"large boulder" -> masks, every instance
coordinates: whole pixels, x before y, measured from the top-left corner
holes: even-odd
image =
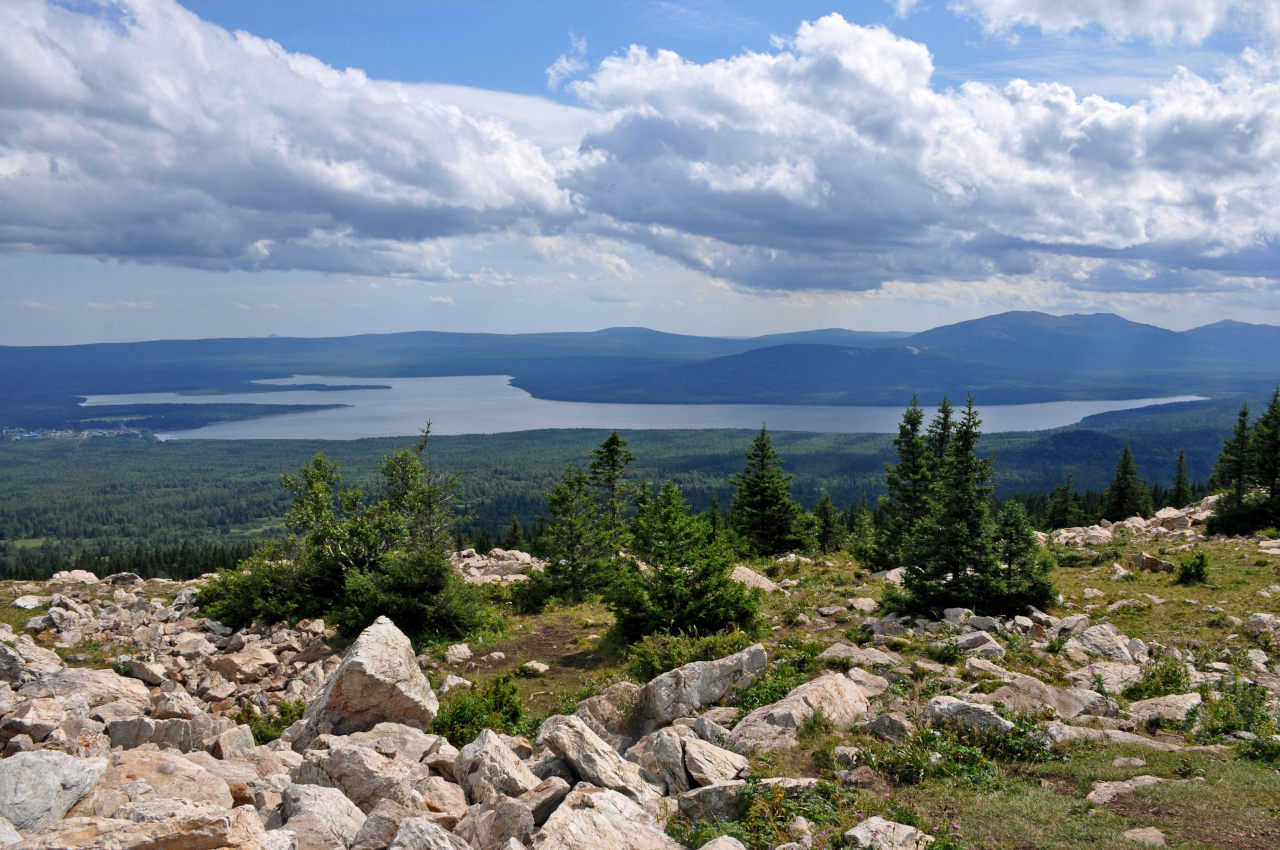
[[[106,772],[108,765],[106,759],[80,759],[55,751],[33,751],[18,753],[0,761],[0,816],[8,820],[22,833],[31,833],[61,819],[73,805],[93,789]]]
[[[366,815],[337,788],[292,784],[282,794],[282,811],[287,827],[296,833],[299,846],[314,850],[347,850],[366,821]]]
[[[865,717],[869,710],[868,700],[856,683],[842,673],[831,673],[800,685],[778,702],[758,708],[740,721],[731,731],[725,745],[740,753],[786,749],[796,746],[798,733],[803,723],[819,711],[835,728],[847,728]]]
[[[493,730],[485,729],[475,739],[460,750],[454,761],[454,774],[470,802],[478,803],[495,794],[516,797],[537,787],[541,781],[515,754]]]
[[[696,737],[688,737],[683,740],[684,754],[684,765],[695,786],[702,786],[737,779],[746,773],[749,763],[745,757]]]
[[[1121,634],[1113,624],[1103,623],[1086,629],[1068,640],[1064,647],[1067,652],[1081,651],[1091,656],[1100,657],[1109,661],[1132,664],[1135,660],[1129,648],[1129,638]]]
[[[933,697],[929,702],[922,716],[926,723],[936,726],[958,726],[967,730],[989,733],[1002,734],[1012,731],[1015,727],[1013,723],[999,716],[992,706],[961,700],[951,696],[942,695]]]
[[[405,820],[399,826],[392,841],[386,850],[473,850],[465,841],[449,832],[426,817],[418,817]]]
[[[264,832],[260,819],[251,806],[229,809],[206,805],[187,807],[173,817],[157,820],[142,819],[138,822],[122,819],[87,817],[69,818],[16,845],[6,845],[6,850],[266,850],[273,845],[269,836],[277,834]]]
[[[537,735],[538,744],[547,748],[566,763],[583,780],[597,786],[617,791],[641,803],[653,801],[661,797],[661,791],[644,779],[638,766],[625,760],[579,718],[574,716],[558,715],[549,718],[542,724]]]
[[[38,646],[29,636],[24,634],[17,637],[12,644],[0,640],[0,679],[16,687],[38,677],[55,672],[64,668],[65,664],[56,653]]]
[[[209,803],[230,809],[235,803],[228,783],[205,768],[178,754],[168,751],[128,750],[112,752],[109,765],[97,786],[97,790],[114,789],[140,780],[153,788],[157,796],[169,799]]]
[[[71,710],[87,711],[109,704],[115,704],[125,710],[140,715],[148,713],[151,708],[150,692],[145,684],[136,679],[121,676],[109,669],[67,668],[45,674],[21,687],[18,692],[22,697],[55,699]]]
[[[663,674],[653,679],[641,689],[637,702],[636,712],[647,730],[670,724],[676,718],[695,715],[709,705],[719,703],[729,695],[735,687],[750,684],[767,666],[767,654],[762,644],[755,644],[739,652],[719,660],[694,662]]]
[[[294,751],[302,752],[319,734],[348,734],[369,729],[382,721],[394,722],[428,731],[438,709],[437,697],[419,668],[410,640],[387,617],[380,617],[362,632],[325,685],[318,699],[309,704],[303,717],[301,729],[290,735]]]
[[[533,840],[533,850],[640,850],[681,850],[681,845],[666,835],[655,819],[624,794],[601,788],[582,788],[570,793],[550,817]]]
[[[414,785],[427,779],[430,774],[426,766],[402,757],[387,757],[362,744],[347,743],[324,750],[316,749],[305,752],[303,764],[296,770],[296,782],[304,784],[320,785],[337,788],[364,812],[369,813],[381,799],[390,799],[408,806],[422,807],[425,801]]]
[[[1164,723],[1185,723],[1192,712],[1200,708],[1203,700],[1199,693],[1187,693],[1162,696],[1136,701],[1130,704],[1128,711],[1135,721],[1144,725],[1154,725]]]

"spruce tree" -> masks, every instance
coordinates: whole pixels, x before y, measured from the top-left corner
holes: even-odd
[[[1084,523],[1084,516],[1079,504],[1074,485],[1073,475],[1069,474],[1066,482],[1052,490],[1047,512],[1046,523],[1049,530],[1077,527]]]
[[[1176,463],[1174,478],[1168,501],[1171,506],[1181,509],[1189,505],[1192,500],[1191,484],[1186,467],[1186,455],[1185,450],[1180,450]]]
[[[547,596],[576,601],[604,588],[611,578],[610,563],[615,551],[611,547],[612,540],[600,517],[600,509],[592,494],[587,473],[578,466],[568,465],[559,483],[545,497],[551,517],[544,533],[543,547],[547,554],[548,564],[538,580],[541,592]]]
[[[894,569],[905,565],[905,553],[910,550],[912,537],[918,524],[929,513],[930,470],[928,448],[922,429],[924,415],[915,396],[904,413],[894,442],[898,460],[897,465],[885,464],[887,494],[880,499],[879,505],[883,519],[878,528],[877,550],[874,558],[882,569]]]
[[[606,606],[614,613],[619,634],[628,641],[654,632],[708,634],[732,627],[753,628],[759,607],[759,592],[732,580],[733,555],[724,542],[717,539],[705,517],[692,515],[678,487],[668,480],[656,495],[646,501],[634,520],[634,553],[648,565],[647,570],[635,564],[624,568],[606,595]]]
[[[1251,428],[1249,450],[1252,482],[1264,490],[1268,499],[1274,501],[1280,493],[1280,387],[1273,392],[1272,397],[1265,410]]]
[[[510,550],[522,550],[526,545],[524,531],[519,522],[518,517],[513,517],[503,541],[504,548]]]
[[[995,487],[990,483],[992,463],[990,458],[978,458],[976,453],[981,421],[970,398],[958,422],[945,434],[938,428],[939,436],[946,440],[947,451],[941,465],[933,474],[928,516],[918,524],[904,577],[904,587],[910,598],[910,608],[935,612],[950,606],[989,608],[983,594],[989,591],[998,567],[993,544],[993,528],[988,502]]]
[[[732,527],[750,547],[754,554],[774,554],[803,547],[803,540],[796,527],[802,510],[790,495],[791,477],[782,471],[782,461],[772,446],[766,427],[762,427],[745,454],[747,462],[743,472],[730,478],[736,489],[732,506]]]
[[[1147,517],[1152,513],[1151,494],[1144,480],[1140,478],[1128,443],[1126,443],[1121,456],[1116,466],[1114,476],[1104,495],[1104,511],[1106,518],[1114,522],[1119,522],[1133,516]]]
[[[827,554],[840,548],[844,532],[844,527],[839,513],[836,509],[829,495],[824,493],[815,507],[813,512],[817,526],[816,533],[817,543],[823,554]]]
[[[1223,501],[1223,508],[1229,510],[1242,508],[1248,488],[1251,469],[1249,415],[1248,404],[1243,404],[1240,410],[1232,436],[1226,440],[1218,457],[1213,477],[1213,484],[1227,491]]]
[[[1007,613],[1019,612],[1028,605],[1043,607],[1051,601],[1054,595],[1046,564],[1039,556],[1039,546],[1032,526],[1022,505],[1011,500],[1002,509],[998,518],[995,533],[995,544],[1000,570],[988,580],[984,595],[992,607]]]
[[[630,490],[624,479],[628,467],[634,460],[634,454],[627,449],[628,442],[620,437],[615,429],[592,453],[592,459],[589,465],[589,481],[599,494],[607,530],[614,548],[623,545],[623,515]]]

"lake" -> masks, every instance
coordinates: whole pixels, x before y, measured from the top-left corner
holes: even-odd
[[[289,390],[213,395],[162,393],[101,395],[87,397],[84,406],[157,403],[342,404],[346,407],[264,417],[157,435],[160,439],[347,439],[415,435],[427,419],[431,419],[433,435],[496,433],[556,428],[653,429],[758,428],[764,422],[773,430],[851,433],[895,433],[905,407],[808,406],[761,404],[632,404],[569,402],[538,399],[509,384],[508,376],[471,376],[415,378],[356,378],[325,376],[296,376],[259,382],[263,384],[380,385],[387,389]],[[1091,414],[1199,399],[1198,395],[1121,400],[1072,401],[980,407],[985,432],[1043,430],[1072,424]]]

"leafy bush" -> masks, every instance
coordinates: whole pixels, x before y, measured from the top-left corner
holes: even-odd
[[[1267,690],[1260,685],[1232,675],[1223,679],[1216,691],[1203,686],[1201,693],[1203,700],[1199,715],[1200,722],[1197,737],[1203,741],[1211,741],[1238,731],[1246,731],[1264,738],[1278,732],[1277,718],[1270,713],[1267,706]]]
[[[626,653],[627,672],[636,681],[646,682],[666,672],[692,662],[719,659],[742,650],[754,642],[753,636],[736,630],[728,632],[700,637],[657,633],[645,637],[630,646]]]
[[[481,592],[474,586],[464,582],[446,554],[431,549],[412,552],[393,552],[384,557],[376,569],[356,569],[346,574],[344,599],[336,614],[338,629],[345,635],[356,635],[379,615],[388,616],[416,645],[445,638],[461,637],[498,624],[498,618],[485,603]]]
[[[1153,660],[1142,668],[1142,676],[1139,681],[1131,683],[1123,689],[1122,694],[1128,700],[1139,700],[1172,694],[1187,694],[1192,688],[1191,676],[1184,662],[1172,655],[1167,655]]]
[[[461,747],[469,743],[486,728],[505,734],[520,735],[532,732],[533,723],[511,675],[502,673],[485,687],[466,691],[442,705],[432,724],[432,731],[443,736],[456,746]]]
[[[623,569],[605,596],[606,606],[615,614],[617,634],[631,641],[655,632],[710,634],[734,627],[750,631],[757,627],[760,593],[731,579],[732,555],[703,516],[691,515],[677,485],[667,480],[658,495],[642,504],[633,525],[634,553],[648,565],[647,569],[636,562]]]
[[[244,724],[250,727],[256,744],[264,745],[278,739],[284,730],[303,717],[306,705],[304,701],[283,701],[272,711],[266,714],[260,714],[247,700],[232,718],[237,725]]]
[[[1259,737],[1243,742],[1239,745],[1238,750],[1241,756],[1250,760],[1268,762],[1275,764],[1280,764],[1280,741],[1272,737]]]
[[[286,553],[278,543],[271,541],[260,551],[235,568],[221,571],[199,591],[196,601],[202,614],[234,628],[242,628],[257,620],[268,622],[295,621],[312,614],[323,615],[323,611],[311,611],[314,601],[306,596],[304,575],[290,554]]]
[[[1202,550],[1197,550],[1191,558],[1181,561],[1178,566],[1176,582],[1183,585],[1198,584],[1205,584],[1208,580],[1208,555]]]
[[[957,664],[964,656],[964,650],[956,640],[948,640],[934,644],[929,644],[925,651],[930,658],[941,664]]]
[[[999,784],[1000,774],[979,746],[969,743],[963,743],[953,734],[934,729],[925,729],[900,743],[873,743],[862,750],[861,759],[869,766],[898,784],[909,785],[919,784],[930,778],[949,778],[980,787],[991,787]]]

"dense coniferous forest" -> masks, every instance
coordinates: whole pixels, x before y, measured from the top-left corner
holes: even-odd
[[[347,441],[158,441],[146,437],[0,441],[0,571],[34,575],[74,565],[78,558],[115,558],[109,568],[180,575],[205,573],[260,539],[281,535],[290,497],[279,481],[321,451],[339,463],[344,479],[353,486],[372,487],[381,458],[408,444],[410,437]],[[981,452],[997,456],[996,497],[1023,501],[1033,521],[1044,524],[1053,490],[1071,478],[1084,521],[1102,516],[1102,498],[1126,441],[1131,444],[1136,464],[1159,507],[1173,482],[1178,452],[1185,450],[1190,481],[1206,482],[1235,419],[1240,399],[1179,404],[1093,416],[1074,427],[1047,432],[987,435]],[[433,438],[433,463],[443,472],[460,472],[458,495],[463,514],[462,541],[484,549],[504,542],[513,518],[532,536],[546,511],[545,494],[553,488],[567,463],[583,463],[608,432],[592,429]],[[884,464],[893,460],[892,435],[775,432],[772,441],[794,479],[791,493],[803,509],[811,511],[826,494],[842,512],[865,498],[873,511],[884,486]],[[740,430],[623,432],[635,454],[634,477],[654,484],[671,478],[697,512],[707,509],[714,499],[725,509],[733,502],[732,482],[755,432]]]

